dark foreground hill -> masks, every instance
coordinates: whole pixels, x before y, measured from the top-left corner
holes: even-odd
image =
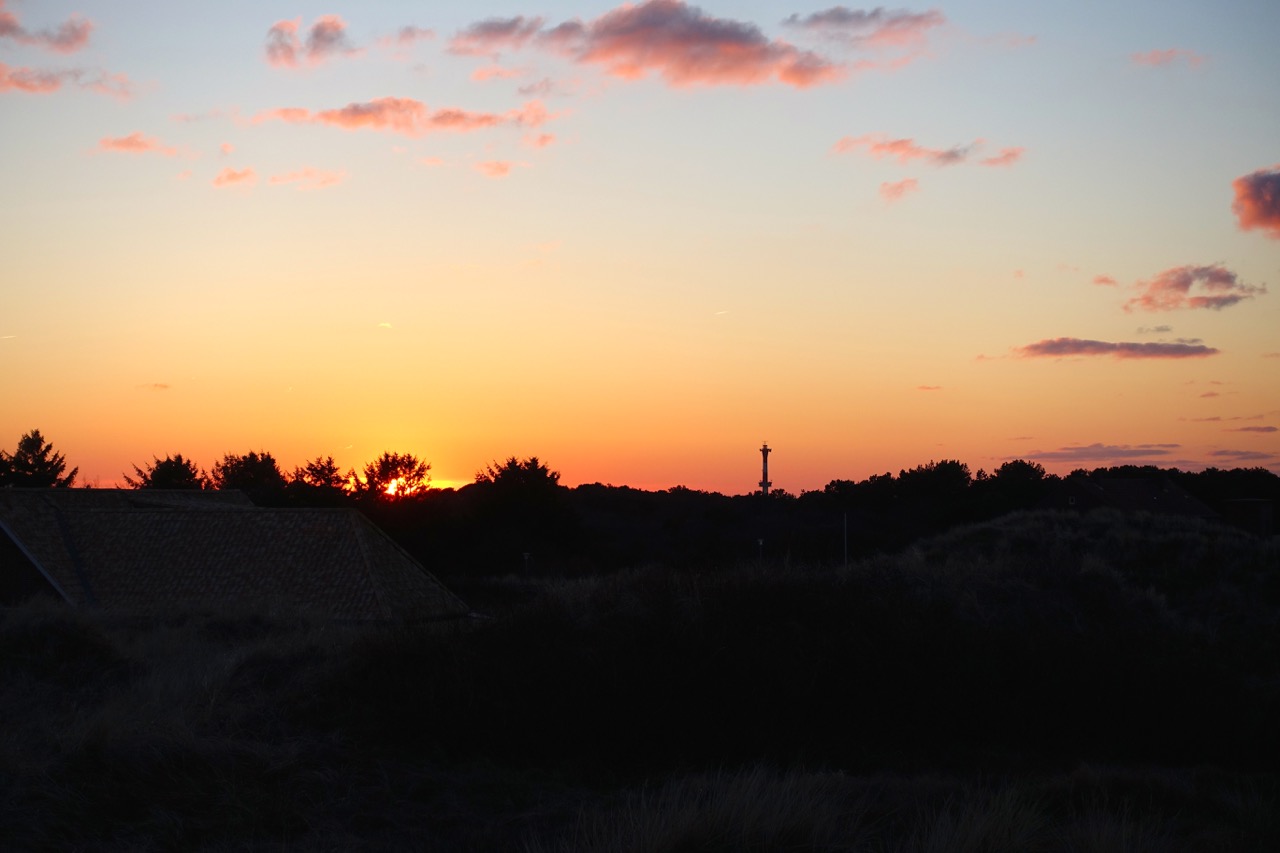
[[[464,625],[369,630],[274,621],[256,613],[187,613],[149,622],[30,606],[1,615],[0,845],[7,849],[878,850],[1280,850],[1280,545],[1207,522],[1101,512],[1084,515],[1043,512],[1007,516],[841,568],[712,565],[675,571],[657,567],[570,581],[493,580],[471,592],[505,604]]]

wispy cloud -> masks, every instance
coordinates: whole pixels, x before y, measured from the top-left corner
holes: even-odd
[[[260,113],[252,119],[255,123],[276,120],[297,124],[302,123],[324,124],[348,130],[364,129],[413,136],[442,131],[466,132],[504,125],[536,128],[552,117],[540,101],[531,101],[519,108],[502,113],[473,112],[456,108],[445,108],[432,111],[422,102],[409,98],[385,97],[362,103],[353,103],[341,108],[314,112],[301,108],[282,108]]]
[[[979,164],[988,167],[1007,167],[1013,165],[1021,160],[1025,152],[1025,148],[1021,147],[1006,147],[1000,149],[1000,152],[996,155],[982,159]]]
[[[755,23],[711,16],[679,0],[649,0],[636,4],[624,4],[590,21],[575,19],[552,26],[544,26],[544,19],[535,17],[494,18],[475,23],[456,34],[449,43],[453,53],[493,56],[504,50],[517,50],[530,46],[561,56],[577,64],[599,66],[610,76],[634,81],[655,73],[670,86],[783,84],[803,88],[832,82],[845,76],[847,68],[814,52],[766,37]]]
[[[310,167],[305,167],[300,170],[270,177],[268,183],[274,186],[285,185],[293,185],[300,190],[319,189],[334,186],[345,180],[347,176],[345,171],[330,171],[317,169]]]
[[[1166,334],[1173,331],[1173,327],[1168,325],[1156,325],[1158,326],[1146,327],[1139,327],[1136,331],[1137,334]]]
[[[521,68],[510,68],[496,65],[492,65],[475,69],[470,76],[473,81],[482,82],[494,79],[502,80],[518,78],[529,74],[529,70]]]
[[[7,10],[5,0],[0,0],[0,39],[9,39],[21,44],[64,54],[74,53],[87,46],[89,38],[94,26],[90,20],[74,14],[56,27],[37,30],[31,30],[24,27],[15,13]]]
[[[409,48],[420,41],[433,40],[436,36],[435,30],[409,25],[400,28],[394,35],[381,38],[377,41],[381,46],[404,50]]]
[[[856,137],[846,136],[837,141],[832,148],[833,153],[840,154],[850,153],[862,149],[870,156],[877,159],[895,159],[903,165],[916,160],[923,160],[937,166],[948,166],[963,162],[969,155],[973,148],[982,143],[978,141],[966,146],[956,146],[946,149],[929,148],[919,145],[911,138],[892,139],[883,134],[869,134]]]
[[[1210,457],[1230,459],[1236,461],[1264,461],[1276,458],[1276,454],[1259,451],[1246,450],[1222,449],[1210,452]]]
[[[503,178],[508,176],[516,165],[523,165],[510,161],[495,161],[483,161],[475,164],[474,168],[479,172],[489,178]]]
[[[15,91],[38,95],[51,94],[58,91],[66,85],[122,99],[128,99],[133,93],[133,82],[124,74],[78,69],[67,69],[54,71],[10,66],[0,62],[0,92]]]
[[[1033,460],[1072,462],[1102,461],[1149,458],[1167,456],[1174,450],[1179,449],[1182,445],[1166,443],[1130,445],[1112,445],[1100,443],[1094,443],[1089,445],[1064,447],[1051,451],[1034,451],[1026,455]]]
[[[1125,310],[1165,311],[1186,308],[1219,310],[1255,296],[1267,293],[1265,285],[1251,286],[1240,281],[1237,275],[1219,264],[1204,266],[1183,266],[1164,270],[1150,280],[1137,283],[1142,293],[1125,303]]]
[[[1130,58],[1133,64],[1148,67],[1158,67],[1183,64],[1196,69],[1206,61],[1206,57],[1186,49],[1176,48],[1168,48],[1130,54]]]
[[[1234,199],[1233,206],[1241,230],[1260,229],[1273,239],[1280,239],[1280,163],[1266,169],[1262,169],[1233,180]]]
[[[1025,358],[1088,356],[1108,356],[1120,359],[1173,359],[1206,357],[1218,354],[1220,350],[1200,344],[1175,343],[1111,342],[1065,337],[1038,341],[1015,349],[1015,353]]]
[[[246,168],[242,170],[236,170],[229,167],[222,170],[212,181],[213,185],[220,188],[235,186],[252,186],[258,180],[254,168]]]
[[[470,25],[455,35],[450,41],[448,48],[450,52],[461,55],[489,56],[504,50],[516,50],[522,48],[539,33],[544,23],[544,18],[518,16],[504,19],[496,18],[487,19]]]
[[[556,140],[556,135],[548,133],[541,134],[533,134],[525,136],[522,143],[527,147],[539,149],[547,147],[553,144]]]
[[[1244,426],[1246,427],[1231,428],[1225,431],[1236,432],[1265,433],[1273,433],[1280,432],[1280,428],[1273,426]]]
[[[305,40],[298,35],[302,25],[302,18],[278,21],[267,32],[265,52],[268,63],[274,66],[294,68],[302,64],[317,65],[333,57],[358,52],[347,37],[345,22],[338,15],[324,15],[317,19],[307,32]]]
[[[145,383],[137,386],[139,389],[151,391],[155,392],[166,391],[170,389],[171,385],[164,383]]]
[[[1118,286],[1117,280],[1113,277],[1109,275],[1103,275],[1101,274],[1094,277],[1092,281],[1093,284],[1103,286]]]
[[[177,156],[178,152],[176,148],[164,144],[154,137],[148,137],[139,131],[119,138],[105,137],[99,140],[98,148],[105,151],[136,154],[149,153],[155,153],[170,157]]]
[[[896,182],[885,182],[881,184],[879,190],[880,194],[886,201],[891,203],[899,200],[909,193],[918,191],[918,181],[912,177],[904,180]]]
[[[786,26],[808,31],[858,47],[915,46],[925,43],[927,32],[946,23],[946,17],[938,10],[916,13],[900,10],[891,12],[879,7],[869,11],[850,9],[843,6],[837,6],[804,16],[792,14],[781,23]]]
[[[942,386],[930,385],[921,385],[917,386],[916,390],[929,392],[938,391],[942,390]]]

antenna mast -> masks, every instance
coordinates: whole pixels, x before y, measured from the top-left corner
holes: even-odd
[[[768,477],[768,457],[771,450],[766,443],[761,447],[762,459],[762,478],[759,484],[762,494],[767,496],[772,485]]]

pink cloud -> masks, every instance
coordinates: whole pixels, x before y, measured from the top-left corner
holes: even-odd
[[[523,15],[507,19],[492,18],[472,24],[457,34],[450,40],[449,51],[461,55],[493,55],[503,49],[521,49],[541,30],[544,20],[539,17],[526,18]]]
[[[257,182],[257,176],[255,170],[250,168],[238,171],[228,167],[223,170],[211,181],[215,187],[224,187],[240,185],[251,186]]]
[[[516,69],[499,66],[486,66],[477,69],[471,73],[471,80],[481,82],[493,79],[510,79],[524,76],[529,72],[525,69]]]
[[[434,156],[425,157],[419,158],[418,162],[429,167],[438,167],[443,165],[444,161],[442,158]]]
[[[1143,53],[1133,53],[1130,58],[1133,63],[1137,65],[1151,67],[1160,67],[1180,63],[1184,63],[1193,68],[1198,67],[1205,61],[1205,57],[1185,49],[1172,48],[1160,50],[1153,50]]]
[[[485,161],[476,164],[475,169],[487,177],[492,178],[502,178],[508,176],[516,164],[509,161]]]
[[[1191,265],[1163,270],[1149,281],[1139,283],[1142,293],[1126,302],[1124,309],[1131,312],[1135,307],[1147,311],[1164,311],[1185,308],[1196,308],[1218,310],[1267,292],[1265,285],[1253,286],[1240,282],[1237,275],[1220,265],[1196,266]]]
[[[536,135],[529,135],[524,138],[524,143],[527,147],[536,148],[544,148],[549,146],[555,142],[556,138],[554,134],[544,133]]]
[[[980,161],[981,165],[989,167],[1004,167],[1011,166],[1020,161],[1025,152],[1024,147],[1007,147],[1001,149],[998,154],[984,159]]]
[[[98,146],[101,150],[125,153],[156,153],[170,157],[175,156],[179,153],[175,148],[163,145],[157,138],[145,136],[142,132],[135,132],[126,136],[117,138],[105,137],[99,140]]]
[[[384,38],[379,41],[384,45],[391,46],[408,47],[419,41],[435,39],[435,30],[421,28],[414,26],[404,26],[393,36]]]
[[[220,151],[224,156],[232,154],[234,152],[235,148],[233,144],[229,142],[225,142],[220,145]]]
[[[0,62],[0,91],[20,91],[32,94],[46,94],[54,92],[61,88],[68,76],[66,72],[56,72],[40,71],[28,68],[13,68]]]
[[[15,69],[0,62],[0,92],[19,91],[31,94],[51,94],[70,84],[82,89],[127,100],[132,94],[132,83],[126,75],[109,73],[104,71],[89,72],[81,69],[50,71],[23,67]]]
[[[1111,276],[1101,274],[1094,277],[1092,281],[1093,284],[1101,286],[1118,286],[1117,280]]]
[[[31,31],[22,26],[16,14],[6,10],[4,1],[0,0],[0,38],[8,38],[25,45],[65,54],[73,53],[87,46],[90,34],[94,26],[90,20],[74,15],[53,29]]]
[[[1233,185],[1235,197],[1232,207],[1241,230],[1260,229],[1273,239],[1280,239],[1280,163],[1266,169],[1259,170],[1235,179]]]
[[[335,56],[357,52],[347,38],[345,22],[338,15],[323,15],[315,21],[306,35],[305,43],[299,36],[302,18],[279,21],[268,30],[265,52],[268,63],[278,67],[296,67],[303,62],[312,65],[317,65]]]
[[[926,385],[919,385],[916,390],[929,392],[938,391],[942,390],[942,386]]]
[[[883,134],[870,134],[857,137],[844,137],[837,141],[833,147],[833,152],[839,154],[850,153],[863,147],[869,155],[877,159],[892,158],[903,164],[919,159],[941,166],[953,165],[964,161],[974,147],[980,144],[980,140],[966,147],[954,147],[950,149],[932,149],[917,145],[911,138],[889,139]]]
[[[1199,344],[1181,343],[1158,343],[1108,342],[1065,337],[1039,341],[1015,349],[1016,353],[1025,358],[1084,356],[1110,356],[1120,359],[1170,359],[1207,357],[1218,354],[1219,350]]]
[[[888,202],[892,202],[900,200],[907,194],[913,192],[918,191],[918,182],[914,177],[896,182],[886,182],[881,184],[879,190],[881,196]]]
[[[346,177],[346,171],[337,172],[321,170],[310,167],[305,167],[301,170],[280,175],[276,175],[269,178],[269,183],[274,186],[295,184],[297,189],[301,190],[326,188],[341,183]]]
[[[513,125],[532,128],[544,123],[552,117],[541,102],[531,101],[518,108],[501,114],[468,111],[456,108],[446,108],[433,111],[416,99],[386,97],[367,102],[349,104],[345,107],[314,112],[301,108],[283,108],[260,113],[252,119],[256,123],[276,119],[289,123],[319,123],[350,130],[364,129],[417,136],[439,131],[465,132],[504,125]]]
[[[625,4],[588,22],[575,19],[545,29],[541,18],[490,19],[467,27],[450,40],[451,52],[488,56],[505,49],[519,49],[531,44],[580,64],[601,66],[611,76],[634,81],[657,73],[669,86],[714,85],[754,85],[778,82],[802,89],[843,78],[848,69],[811,51],[801,49],[781,40],[769,40],[755,24],[711,16],[679,0],[647,0],[638,4]]]
[[[817,33],[825,37],[844,41],[856,47],[894,47],[919,45],[924,43],[927,31],[946,23],[946,17],[936,9],[921,13],[902,11],[887,11],[880,6],[871,11],[855,10],[839,6],[803,17],[793,14],[783,21],[784,25]]]

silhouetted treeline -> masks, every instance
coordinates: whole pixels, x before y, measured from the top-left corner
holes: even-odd
[[[856,481],[834,480],[824,488],[795,496],[782,492],[733,496],[678,487],[656,492],[594,483],[566,489],[549,475],[529,480],[510,473],[459,488],[422,490],[397,500],[377,493],[329,495],[361,508],[426,566],[445,576],[487,574],[580,575],[652,564],[672,566],[741,565],[758,561],[836,564],[871,554],[893,552],[914,541],[959,525],[992,519],[1017,510],[1045,508],[1086,510],[1101,507],[1238,522],[1253,532],[1268,533],[1267,523],[1280,503],[1280,477],[1263,468],[1194,472],[1130,466],[1080,471],[1064,478],[1046,474],[1040,465],[1019,460],[973,477],[962,462],[946,460]],[[312,495],[304,488],[286,495],[302,504]],[[523,464],[511,458],[505,466]]]
[[[224,454],[207,472],[180,454],[156,458],[124,478],[134,488],[240,489],[259,505],[281,507],[353,506],[365,512],[423,564],[445,577],[512,574],[573,576],[653,564],[672,566],[738,565],[755,561],[837,564],[862,556],[894,551],[920,538],[1018,510],[1111,508],[1226,521],[1263,536],[1275,533],[1276,506],[1280,506],[1280,477],[1265,468],[1189,471],[1130,465],[1074,471],[1065,478],[1050,474],[1038,463],[1016,459],[973,475],[966,463],[946,459],[859,480],[832,480],[821,490],[732,496],[680,487],[654,492],[596,483],[569,488],[560,485],[558,473],[536,457],[493,462],[477,473],[475,482],[458,489],[430,489],[430,464],[409,453],[387,452],[361,468],[343,471],[331,457],[318,457],[286,474],[269,451]],[[0,485],[69,485],[77,472],[65,473],[67,462],[36,430],[23,436],[14,454],[0,453]]]

